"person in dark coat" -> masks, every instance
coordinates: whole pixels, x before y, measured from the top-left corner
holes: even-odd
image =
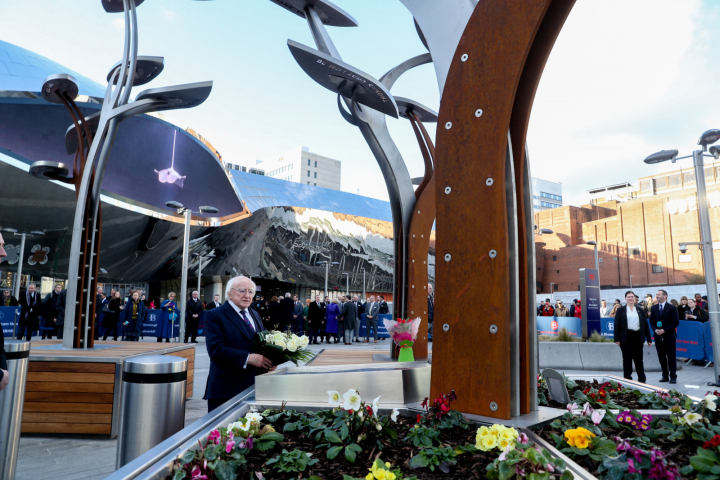
[[[187,321],[185,334],[184,338],[184,342],[187,343],[189,338],[191,339],[192,343],[197,343],[196,338],[198,334],[199,320],[200,315],[204,308],[200,300],[198,291],[193,291],[191,296],[188,300],[186,306],[186,321]]]
[[[683,320],[696,321],[704,323],[709,320],[709,316],[708,311],[696,305],[693,299],[688,299],[687,303],[687,307],[684,311],[684,315],[678,317]]]
[[[318,341],[319,332],[325,328],[325,307],[324,303],[320,301],[320,295],[315,295],[315,301],[310,303],[308,307],[308,318],[310,325],[310,343],[315,344],[321,343]]]
[[[632,291],[627,291],[626,296],[627,305],[617,309],[614,319],[614,342],[621,347],[623,362],[624,378],[632,381],[632,368],[633,362],[640,382],[645,384],[646,378],[643,360],[643,345],[646,341],[650,346],[652,342],[652,337],[645,310],[636,303],[636,297]]]
[[[53,335],[57,335],[57,321],[58,313],[56,307],[57,298],[62,290],[62,284],[56,284],[54,291],[48,293],[43,301],[45,323],[45,327],[42,331],[42,339],[49,338],[47,339],[52,339]]]
[[[20,301],[21,313],[19,325],[18,339],[22,339],[25,330],[27,329],[26,340],[30,341],[32,336],[32,332],[39,331],[39,320],[40,316],[43,312],[43,304],[39,292],[35,291],[36,285],[30,282],[25,293],[20,295]]]
[[[338,318],[342,317],[345,339],[345,345],[352,345],[352,340],[355,329],[355,324],[358,317],[357,314],[357,304],[349,298],[345,297]]]
[[[280,301],[281,307],[282,305],[283,319],[280,328],[283,331],[287,331],[293,328],[293,319],[294,303],[289,292],[287,292],[284,298]]]
[[[254,385],[256,375],[275,370],[271,360],[260,354],[253,353],[255,333],[263,330],[262,321],[258,313],[250,308],[256,286],[248,277],[240,276],[229,280],[226,289],[226,301],[222,307],[208,311],[205,317],[206,346],[210,360],[210,366],[204,398],[208,403],[208,412],[212,411],[244,390]]]
[[[123,302],[119,291],[114,293],[114,297],[110,301],[108,305],[107,312],[106,310],[102,321],[102,325],[105,329],[105,333],[102,340],[107,340],[107,337],[112,334],[115,341],[118,341],[118,325],[120,313],[123,306]]]
[[[379,314],[388,314],[389,312],[389,307],[386,301],[385,300],[383,295],[378,296],[380,300]]]
[[[168,312],[168,324],[162,329],[160,334],[158,335],[157,342],[162,342],[163,338],[169,343],[171,337],[174,338],[175,330],[175,325],[179,316],[178,306],[175,301],[176,294],[174,292],[170,292],[167,299],[162,302],[159,309]]]
[[[206,310],[211,310],[218,307],[222,306],[222,302],[220,300],[220,294],[215,294],[214,297],[213,301],[208,302],[206,306],[205,307]]]
[[[9,381],[9,374],[7,370],[8,369],[6,357],[4,349],[4,336],[2,328],[0,328],[0,392],[8,385]],[[4,239],[0,233],[0,260],[7,255],[4,249]],[[17,301],[15,305],[12,306],[17,306]]]
[[[124,340],[131,341],[139,341],[142,325],[146,319],[147,311],[145,308],[144,303],[140,301],[140,296],[139,291],[133,291],[131,298],[124,307],[120,315],[120,321],[122,322],[124,329],[123,334]]]
[[[686,312],[692,313],[692,309],[689,308],[688,303],[689,300],[687,296],[682,296],[680,300],[680,304],[677,307],[678,311],[678,315],[681,320],[684,320]],[[694,301],[693,299],[693,303],[697,306]]]
[[[0,306],[12,307],[15,306],[15,307],[19,306],[19,303],[17,299],[13,296],[11,292],[8,288],[8,290],[4,290],[3,293],[2,299],[0,302]]]
[[[264,320],[266,330],[281,330],[284,317],[283,308],[277,296],[273,296],[267,308],[267,316]]]
[[[659,382],[669,382],[674,385],[677,379],[676,366],[676,329],[679,325],[679,318],[677,308],[667,301],[667,292],[664,290],[658,290],[656,297],[658,304],[652,306],[651,320],[655,334],[656,348],[663,375]]]
[[[257,311],[261,318],[265,321],[269,317],[268,304],[264,299],[262,295],[256,295],[255,299],[251,307]]]
[[[65,318],[65,310],[67,290],[63,289],[57,297],[55,305],[55,309],[57,313],[57,320],[56,324],[57,330],[57,339],[63,339]]]

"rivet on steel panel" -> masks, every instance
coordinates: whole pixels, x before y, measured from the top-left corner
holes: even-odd
[[[450,188],[449,186],[445,188],[445,193],[447,194],[451,193],[451,186]]]
[[[444,257],[445,261],[449,261],[451,260],[451,256],[450,254],[446,254]]]
[[[495,402],[491,402],[490,405],[490,409],[493,411],[497,411],[498,407],[497,403]]]
[[[486,181],[486,185],[488,186],[492,186],[494,182],[495,181],[491,178],[487,178]]]
[[[452,128],[452,122],[448,122],[445,124],[445,128],[448,129]]]
[[[449,331],[450,327],[447,323],[443,325],[443,329],[445,332]]]
[[[467,61],[469,57],[468,56],[467,54],[463,54],[461,57],[461,61],[463,62]]]
[[[478,109],[477,111],[476,109],[475,116],[477,117],[481,117],[483,113],[482,109]]]
[[[498,329],[496,325],[495,326],[494,324],[490,326],[490,332],[493,334],[497,333]]]
[[[498,255],[497,254],[496,250],[492,249],[494,250],[490,250],[489,255],[492,258],[494,258]]]

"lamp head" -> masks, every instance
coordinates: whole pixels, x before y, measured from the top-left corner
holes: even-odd
[[[44,232],[35,230],[37,231],[31,231],[30,234],[33,235],[40,236],[44,236],[45,234]]]
[[[540,228],[540,233],[543,234],[553,234],[554,232],[553,230],[545,228],[541,229]]]
[[[720,130],[716,129],[712,129],[702,133],[698,141],[698,145],[706,146],[710,145],[714,143],[720,139]]]
[[[211,206],[202,206],[200,207],[199,208],[200,212],[204,213],[215,214],[219,212],[220,211],[216,208]]]
[[[677,149],[673,150],[664,150],[655,153],[647,157],[644,161],[647,164],[655,164],[664,162],[669,160],[674,162],[678,154],[678,150]]]
[[[720,146],[715,145],[711,147],[710,147],[709,151],[713,156],[716,160],[719,159],[720,159]]]
[[[17,229],[9,228],[4,228],[3,231],[10,233],[17,233]]]
[[[595,246],[596,245],[599,243],[596,241],[589,241],[587,242],[586,243],[586,244]]]
[[[175,209],[182,209],[185,207],[180,202],[174,201],[169,201],[165,203],[167,207]]]

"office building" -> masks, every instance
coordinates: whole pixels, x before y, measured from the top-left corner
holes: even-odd
[[[553,182],[536,178],[532,178],[533,206],[535,212],[562,207],[562,184],[558,182]]]
[[[266,161],[261,163],[266,175],[275,178],[335,190],[341,190],[341,161],[310,152],[309,148],[304,146],[295,148],[281,155],[275,160]]]

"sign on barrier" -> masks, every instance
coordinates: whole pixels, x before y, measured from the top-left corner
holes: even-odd
[[[560,329],[566,328],[569,334],[574,337],[581,337],[582,333],[582,319],[575,317],[549,317],[537,316],[537,328],[539,335],[557,336]]]
[[[677,332],[676,347],[677,356],[694,360],[703,360],[706,358],[705,339],[706,335],[704,334],[705,324],[693,321],[680,321],[676,331]]]
[[[2,306],[4,307],[0,307],[0,326],[2,327],[4,338],[12,338],[13,336],[16,311],[18,316],[20,312],[20,307],[6,307]]]
[[[393,318],[391,314],[379,314],[377,322],[378,324],[378,338],[387,338],[390,336],[384,324],[383,319],[391,319]],[[364,312],[361,316],[361,321],[359,333],[359,337],[367,338],[368,336],[366,333],[367,327],[367,322],[366,315]],[[371,330],[370,336],[373,336],[373,332]]]

